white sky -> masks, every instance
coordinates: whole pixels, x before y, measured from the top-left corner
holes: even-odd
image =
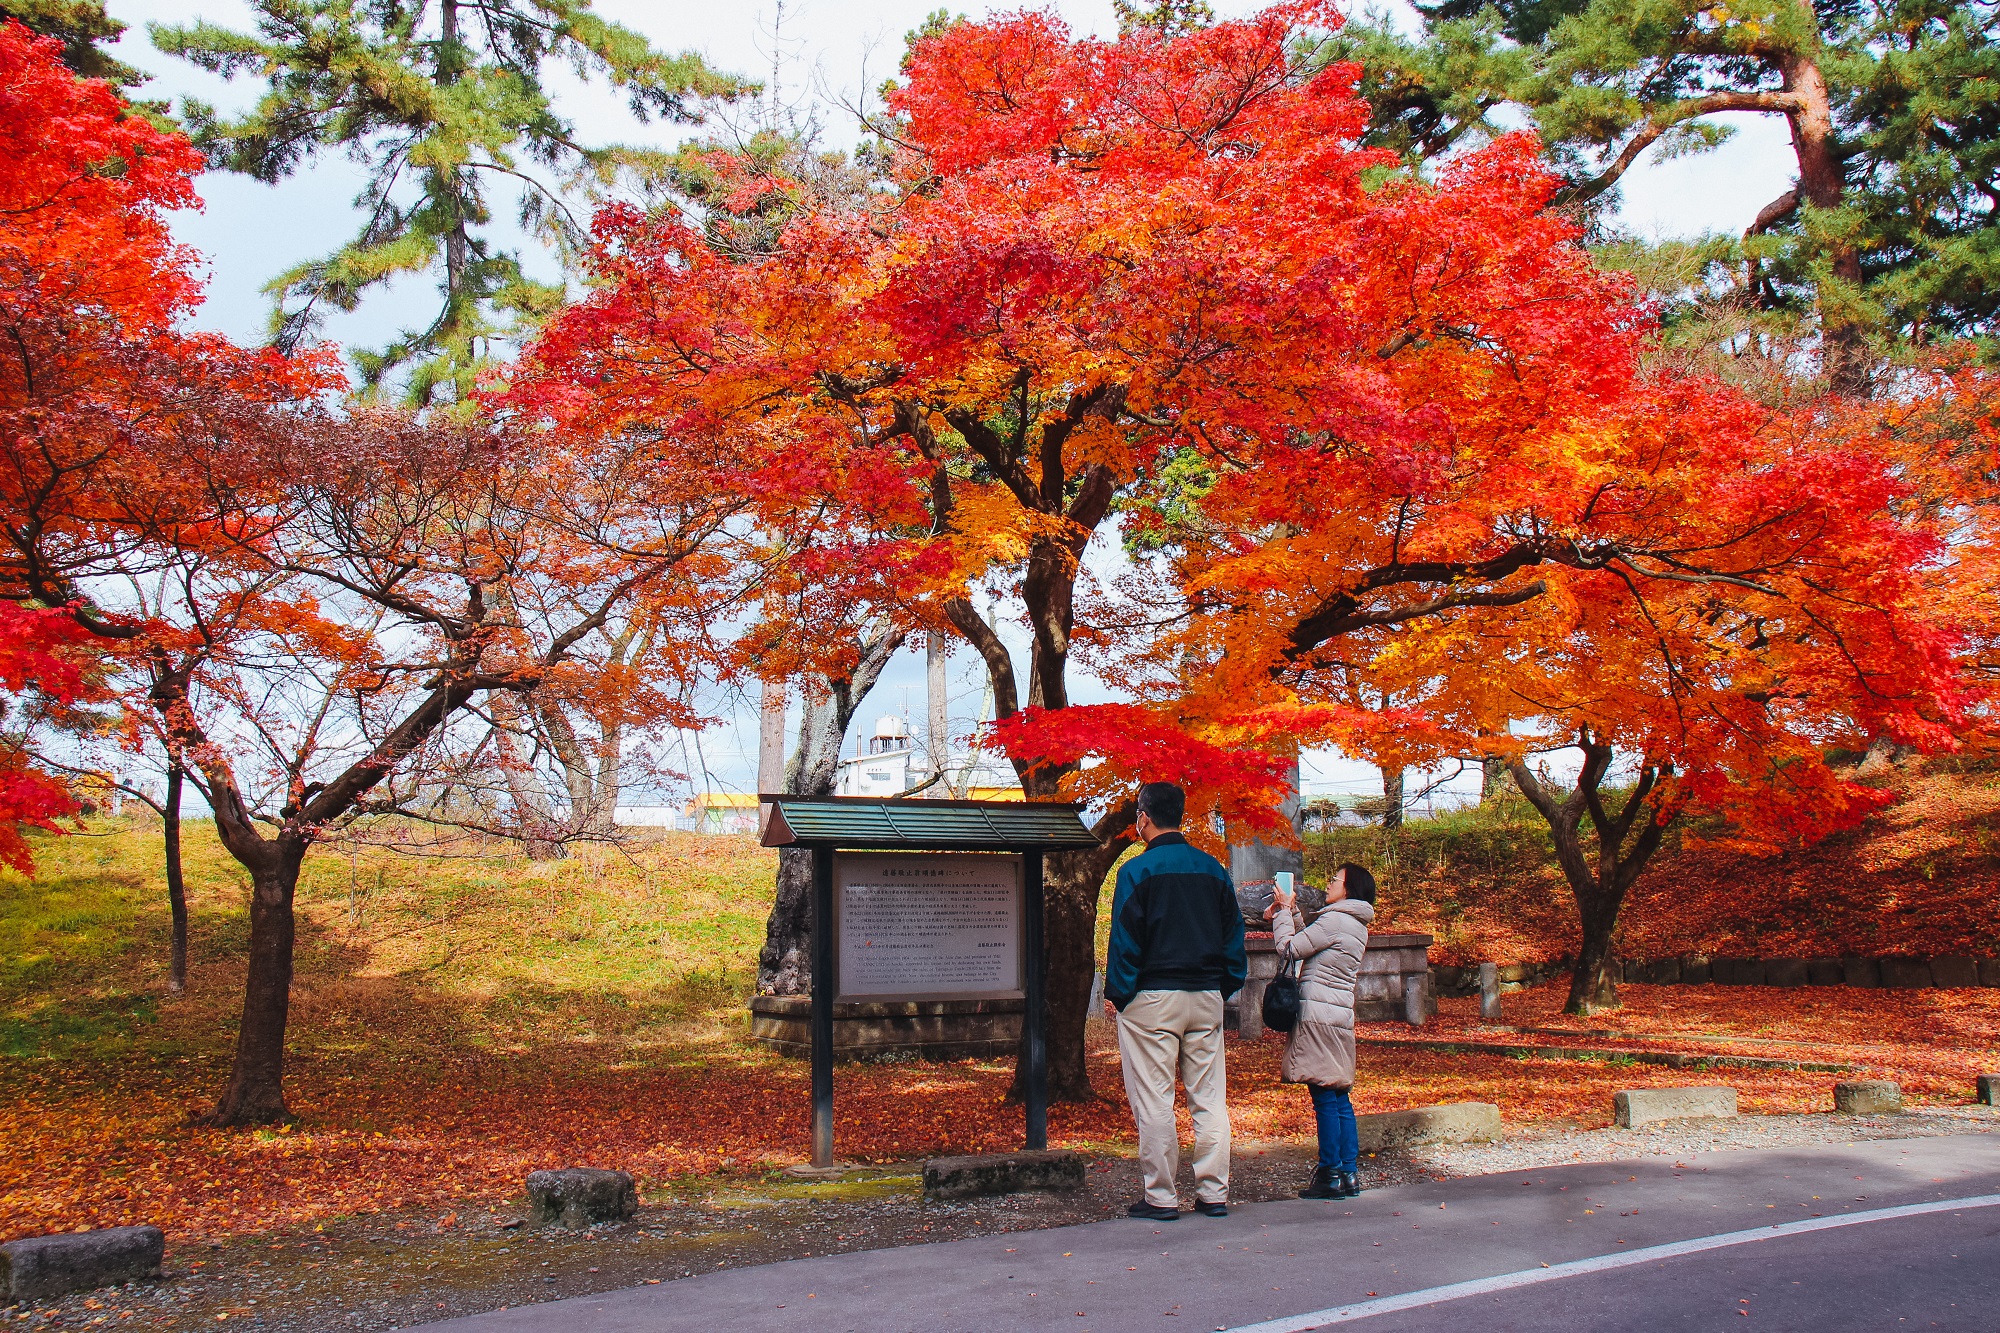
[[[268,306],[259,290],[272,276],[305,258],[328,252],[352,235],[358,221],[350,206],[361,176],[345,159],[329,158],[274,188],[237,176],[210,174],[199,182],[206,208],[179,217],[175,231],[208,261],[207,299],[195,322],[243,341],[262,338]],[[1778,117],[1741,115],[1725,118],[1740,129],[1736,139],[1710,155],[1636,167],[1625,180],[1622,221],[1650,240],[1743,230],[1765,203],[1789,186],[1793,172],[1788,131]],[[939,5],[939,0],[789,0],[783,11],[780,84],[786,104],[816,103],[830,144],[851,144],[857,133],[838,103],[851,103],[893,73],[906,33]],[[773,1],[700,5],[599,0],[598,11],[647,35],[659,48],[700,51],[717,68],[768,81],[772,67]],[[240,0],[109,0],[111,16],[132,26],[114,54],[156,77],[139,94],[151,98],[201,97],[227,111],[247,106],[262,88],[256,81],[225,82],[155,50],[145,36],[145,23],[208,20],[247,31],[251,12]],[[559,112],[572,118],[585,141],[665,143],[689,131],[638,124],[610,92],[580,86],[565,75],[559,83]],[[429,319],[436,296],[427,279],[376,295],[354,314],[328,321],[326,336],[362,346],[386,342],[400,327]],[[714,787],[746,791],[754,787],[756,726],[752,708],[738,704],[738,719],[704,735],[700,748]],[[881,713],[903,714],[920,726],[925,711],[922,656],[906,652],[891,667],[857,720],[856,733],[866,735]],[[1375,769],[1330,753],[1307,756],[1305,784],[1308,795],[1380,792]],[[951,660],[954,730],[968,728],[980,707],[984,678],[972,654],[962,651]],[[1109,35],[1116,30],[1111,0],[1055,0],[1050,5],[1079,34]],[[1211,0],[1219,17],[1240,17],[1261,7],[1250,0]],[[1077,681],[1078,703],[1115,697],[1097,682]],[[1116,564],[1116,555],[1102,538],[1091,563]],[[948,8],[978,15],[987,7],[962,1]],[[1452,788],[1476,790],[1476,772]]]

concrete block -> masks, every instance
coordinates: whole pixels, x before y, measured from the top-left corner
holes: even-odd
[[[1928,959],[1899,956],[1886,956],[1879,960],[1881,984],[1884,988],[1928,988],[1934,984]]]
[[[1808,959],[1808,984],[1816,986],[1830,986],[1843,984],[1844,979],[1844,970],[1840,959],[1827,957]]]
[[[158,1227],[139,1225],[16,1239],[0,1246],[0,1296],[17,1301],[38,1300],[158,1275],[164,1251],[164,1235]]]
[[[1501,1119],[1497,1104],[1464,1102],[1357,1116],[1357,1128],[1361,1150],[1369,1152],[1432,1143],[1488,1142],[1501,1138]]]
[[[1082,1189],[1086,1182],[1087,1163],[1081,1154],[1066,1149],[928,1159],[923,1166],[923,1190],[925,1199],[940,1200],[1031,1192],[1058,1192]]]
[[[1710,959],[1696,955],[1690,955],[1682,960],[1681,969],[1683,984],[1695,985],[1710,984],[1713,980],[1713,965]]]
[[[2000,1106],[2000,1074],[1986,1074],[1978,1076],[1976,1083],[1976,1099],[1981,1105]]]
[[[1900,1086],[1893,1082],[1878,1080],[1858,1080],[1835,1083],[1834,1092],[1835,1111],[1845,1114],[1866,1115],[1895,1114],[1903,1110]]]
[[[1738,1113],[1737,1094],[1735,1088],[1724,1086],[1689,1087],[1619,1090],[1613,1098],[1615,1124],[1621,1128],[1634,1128],[1659,1121],[1714,1118],[1734,1118]]]
[[[1842,956],[1843,984],[1850,987],[1863,988],[1876,988],[1882,985],[1879,959],[1857,956]]]
[[[1978,960],[1979,975],[1982,986],[1989,987],[2000,987],[2000,959],[1984,958]]]
[[[1942,988],[1972,988],[1980,985],[1977,960],[1969,956],[1943,956],[1930,959],[1930,967],[1933,985]]]
[[[1810,983],[1810,968],[1807,960],[1800,958],[1767,959],[1764,965],[1764,984],[1776,987],[1796,988]]]
[[[526,1177],[529,1225],[574,1228],[626,1220],[637,1211],[635,1179],[625,1171],[584,1168],[533,1171]]]

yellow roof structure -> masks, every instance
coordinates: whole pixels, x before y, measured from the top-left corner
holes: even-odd
[[[699,810],[710,810],[755,809],[759,804],[758,797],[752,793],[726,792],[708,792],[692,798],[686,803],[686,812],[692,814]]]

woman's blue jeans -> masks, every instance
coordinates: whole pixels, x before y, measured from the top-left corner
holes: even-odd
[[[1358,1136],[1355,1115],[1348,1090],[1308,1084],[1315,1114],[1319,1153],[1319,1165],[1333,1170],[1352,1173],[1358,1170]]]

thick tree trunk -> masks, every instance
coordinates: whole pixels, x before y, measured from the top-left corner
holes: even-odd
[[[1800,109],[1788,113],[1799,170],[1799,194],[1814,208],[1832,211],[1845,203],[1845,174],[1835,130],[1829,89],[1813,48],[1805,48],[1778,61],[1785,88],[1800,101]],[[1864,276],[1858,247],[1843,238],[1830,245],[1830,270],[1840,289],[1822,289],[1819,295],[1821,333],[1828,380],[1836,393],[1865,397],[1871,380],[1865,322],[1857,307]],[[1798,0],[1803,18],[1817,33],[1819,20],[1810,0]]]
[[[1572,972],[1570,991],[1565,1006],[1566,1014],[1585,1015],[1618,1008],[1622,1005],[1611,970],[1613,936],[1623,895],[1600,895],[1578,896],[1581,937],[1579,956]]]
[[[759,954],[758,993],[782,996],[802,996],[811,993],[811,852],[797,848],[781,848],[779,858],[775,898],[767,922],[766,940]]]
[[[1482,805],[1499,799],[1507,788],[1507,760],[1498,756],[1484,756],[1481,761],[1481,778],[1480,801]]]
[[[1405,770],[1402,765],[1382,767],[1384,806],[1381,824],[1384,829],[1395,829],[1402,827],[1405,796]]]
[[[175,993],[183,992],[186,986],[188,917],[183,874],[180,815],[184,773],[179,764],[170,764],[168,768],[163,816],[163,849],[171,922],[169,990]]]
[[[1097,1100],[1086,1066],[1085,1025],[1089,1017],[1089,998],[1095,971],[1095,939],[1099,900],[1106,875],[1125,848],[1121,841],[1106,847],[1047,855],[1044,866],[1047,1026],[1047,1072],[1050,1099],[1059,1102],[1087,1102]],[[1020,1060],[1009,1096],[1014,1101],[1025,1097],[1025,1060]]]
[[[294,954],[294,899],[304,844],[279,843],[252,870],[251,924],[248,976],[231,1077],[217,1106],[201,1123],[219,1127],[272,1123],[293,1119],[283,1099],[283,1067]]]

